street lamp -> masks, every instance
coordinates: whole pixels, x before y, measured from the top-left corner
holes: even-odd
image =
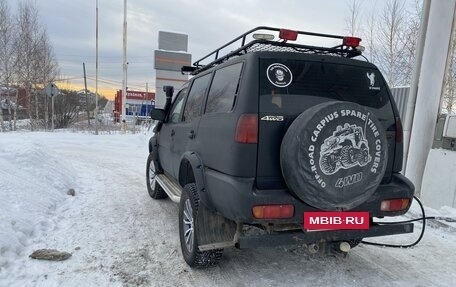
[[[96,70],[95,97],[95,134],[98,135],[98,89],[98,0],[96,2]]]
[[[124,0],[124,9],[123,30],[123,56],[122,67],[123,71],[122,90],[122,116],[125,121],[126,117],[126,111],[125,107],[126,101],[127,85],[126,87],[127,78],[126,80],[127,74],[126,76],[127,70],[127,63],[126,59],[127,53],[127,0]]]

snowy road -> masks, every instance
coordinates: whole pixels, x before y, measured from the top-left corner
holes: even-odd
[[[246,250],[227,249],[218,267],[202,270],[191,270],[181,258],[178,235],[177,206],[169,200],[155,201],[148,196],[145,184],[145,170],[148,137],[144,135],[107,135],[95,136],[84,134],[56,133],[52,134],[31,133],[27,134],[0,135],[0,149],[6,144],[30,142],[39,146],[40,150],[50,153],[63,165],[72,171],[76,196],[63,198],[50,214],[50,223],[41,232],[31,235],[16,259],[8,261],[0,271],[0,286],[325,286],[453,286],[456,281],[456,233],[451,230],[429,228],[420,244],[412,249],[393,249],[362,245],[353,249],[346,259],[320,256],[309,256],[301,247],[283,247]],[[48,262],[29,259],[28,255],[38,248],[52,248],[72,252],[73,256],[69,260],[61,262]],[[382,238],[382,241],[409,243],[418,236],[420,224],[416,224],[416,234],[391,238]]]

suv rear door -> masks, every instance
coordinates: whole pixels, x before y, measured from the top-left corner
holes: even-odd
[[[335,57],[307,55],[297,58],[293,55],[283,53],[283,57],[260,59],[259,110],[259,129],[257,175],[257,188],[264,189],[285,188],[285,184],[281,173],[279,153],[282,139],[287,129],[296,117],[307,109],[321,103],[329,101],[347,101],[354,102],[366,107],[375,114],[387,132],[388,148],[388,159],[394,159],[395,145],[395,119],[388,89],[380,72],[371,64],[354,60],[340,59]],[[393,161],[389,160],[385,174],[385,178],[390,178],[392,171]]]

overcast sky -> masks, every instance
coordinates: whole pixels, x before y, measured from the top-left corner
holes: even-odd
[[[158,30],[186,33],[189,37],[189,51],[195,60],[246,31],[260,25],[334,34],[346,34],[347,0],[322,0],[318,1],[302,0],[284,1],[238,0],[223,1],[207,0],[127,0],[128,44],[127,52],[129,89],[145,90],[146,81],[152,91],[155,87],[153,55],[158,46]],[[86,63],[89,89],[94,90],[95,66],[95,38],[96,0],[38,0],[37,3],[40,13],[42,24],[46,26],[58,60],[62,76],[68,77],[73,88],[81,88],[83,83],[82,62]],[[98,0],[99,12],[99,88],[106,96],[112,97],[115,89],[121,89],[122,73],[121,63],[122,59],[123,0]],[[365,0],[363,3],[364,9],[368,9],[377,1]],[[9,0],[10,5],[15,11],[17,0]]]

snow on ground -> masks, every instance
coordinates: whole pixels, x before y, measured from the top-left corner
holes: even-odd
[[[105,135],[36,132],[32,133],[1,133],[0,139],[0,286],[291,286],[454,286],[456,259],[456,228],[441,224],[430,224],[422,242],[413,248],[407,249],[380,248],[363,244],[351,251],[346,259],[317,255],[308,255],[303,247],[296,246],[244,250],[226,249],[219,266],[205,270],[193,270],[186,265],[181,256],[178,237],[177,206],[169,200],[154,201],[148,196],[145,184],[145,170],[148,136],[143,134]],[[60,262],[37,261],[27,257],[33,251],[41,248],[52,248],[73,253],[69,260]],[[418,237],[421,225],[417,222],[415,234],[376,239],[377,241],[395,243],[410,243]],[[453,217],[456,213],[452,207],[429,211],[432,215]],[[75,188],[76,196],[66,195],[69,188]],[[419,209],[413,206],[413,214]]]

